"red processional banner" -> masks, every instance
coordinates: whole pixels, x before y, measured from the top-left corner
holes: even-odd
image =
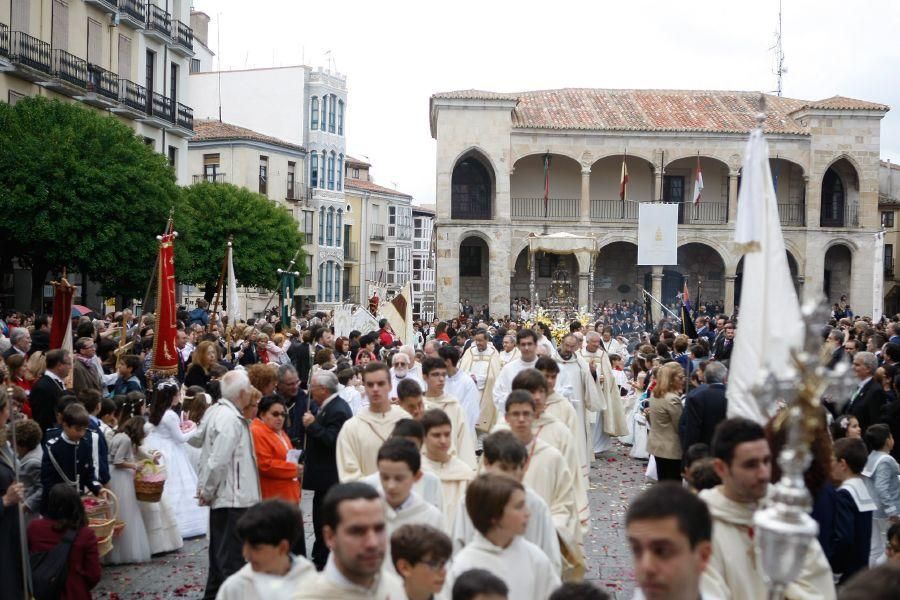
[[[52,282],[54,289],[54,296],[49,349],[67,349],[72,350],[72,324],[71,326],[73,299],[75,288],[64,277],[58,282]]]
[[[159,250],[157,280],[157,304],[156,327],[154,338],[151,371],[158,377],[164,377],[177,374],[178,368],[177,350],[175,345],[177,332],[175,290],[176,286],[174,264],[174,241],[177,234],[173,232],[163,235],[160,242]]]

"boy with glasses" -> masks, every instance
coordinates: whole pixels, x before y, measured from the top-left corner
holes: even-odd
[[[445,533],[431,526],[422,524],[407,524],[396,530],[390,537],[392,563],[403,580],[406,597],[410,600],[430,600],[440,593],[443,588],[446,577],[447,565],[452,553],[452,546],[450,540]]]

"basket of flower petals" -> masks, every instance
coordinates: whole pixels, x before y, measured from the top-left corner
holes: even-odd
[[[165,467],[153,460],[145,460],[140,462],[138,468],[135,473],[134,483],[137,500],[144,502],[159,502],[161,498],[167,476]]]

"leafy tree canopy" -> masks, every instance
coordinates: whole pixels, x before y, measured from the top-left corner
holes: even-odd
[[[13,106],[0,102],[0,213],[7,217],[0,221],[0,239],[5,240],[0,251],[5,261],[17,256],[32,268],[32,303],[38,308],[43,280],[50,269],[76,269],[101,285],[103,294],[141,297],[151,271],[157,246],[156,237],[164,228],[168,212],[178,197],[174,174],[164,158],[136,136],[131,128],[112,117],[75,104],[38,97],[21,100]]]
[[[205,297],[212,300],[220,274],[229,235],[233,235],[233,259],[236,278],[239,285],[275,289],[278,285],[277,269],[286,267],[303,242],[303,237],[290,213],[261,195],[229,184],[199,183],[182,189],[175,213],[175,229],[179,235],[175,245],[176,273],[178,281],[205,287]],[[300,254],[294,269],[305,276],[305,263]]]

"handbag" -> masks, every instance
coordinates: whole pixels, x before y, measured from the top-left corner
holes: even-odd
[[[31,573],[33,585],[33,596],[35,600],[54,600],[60,598],[65,587],[68,571],[68,558],[77,532],[69,529],[63,536],[60,542],[49,550],[30,554]]]

